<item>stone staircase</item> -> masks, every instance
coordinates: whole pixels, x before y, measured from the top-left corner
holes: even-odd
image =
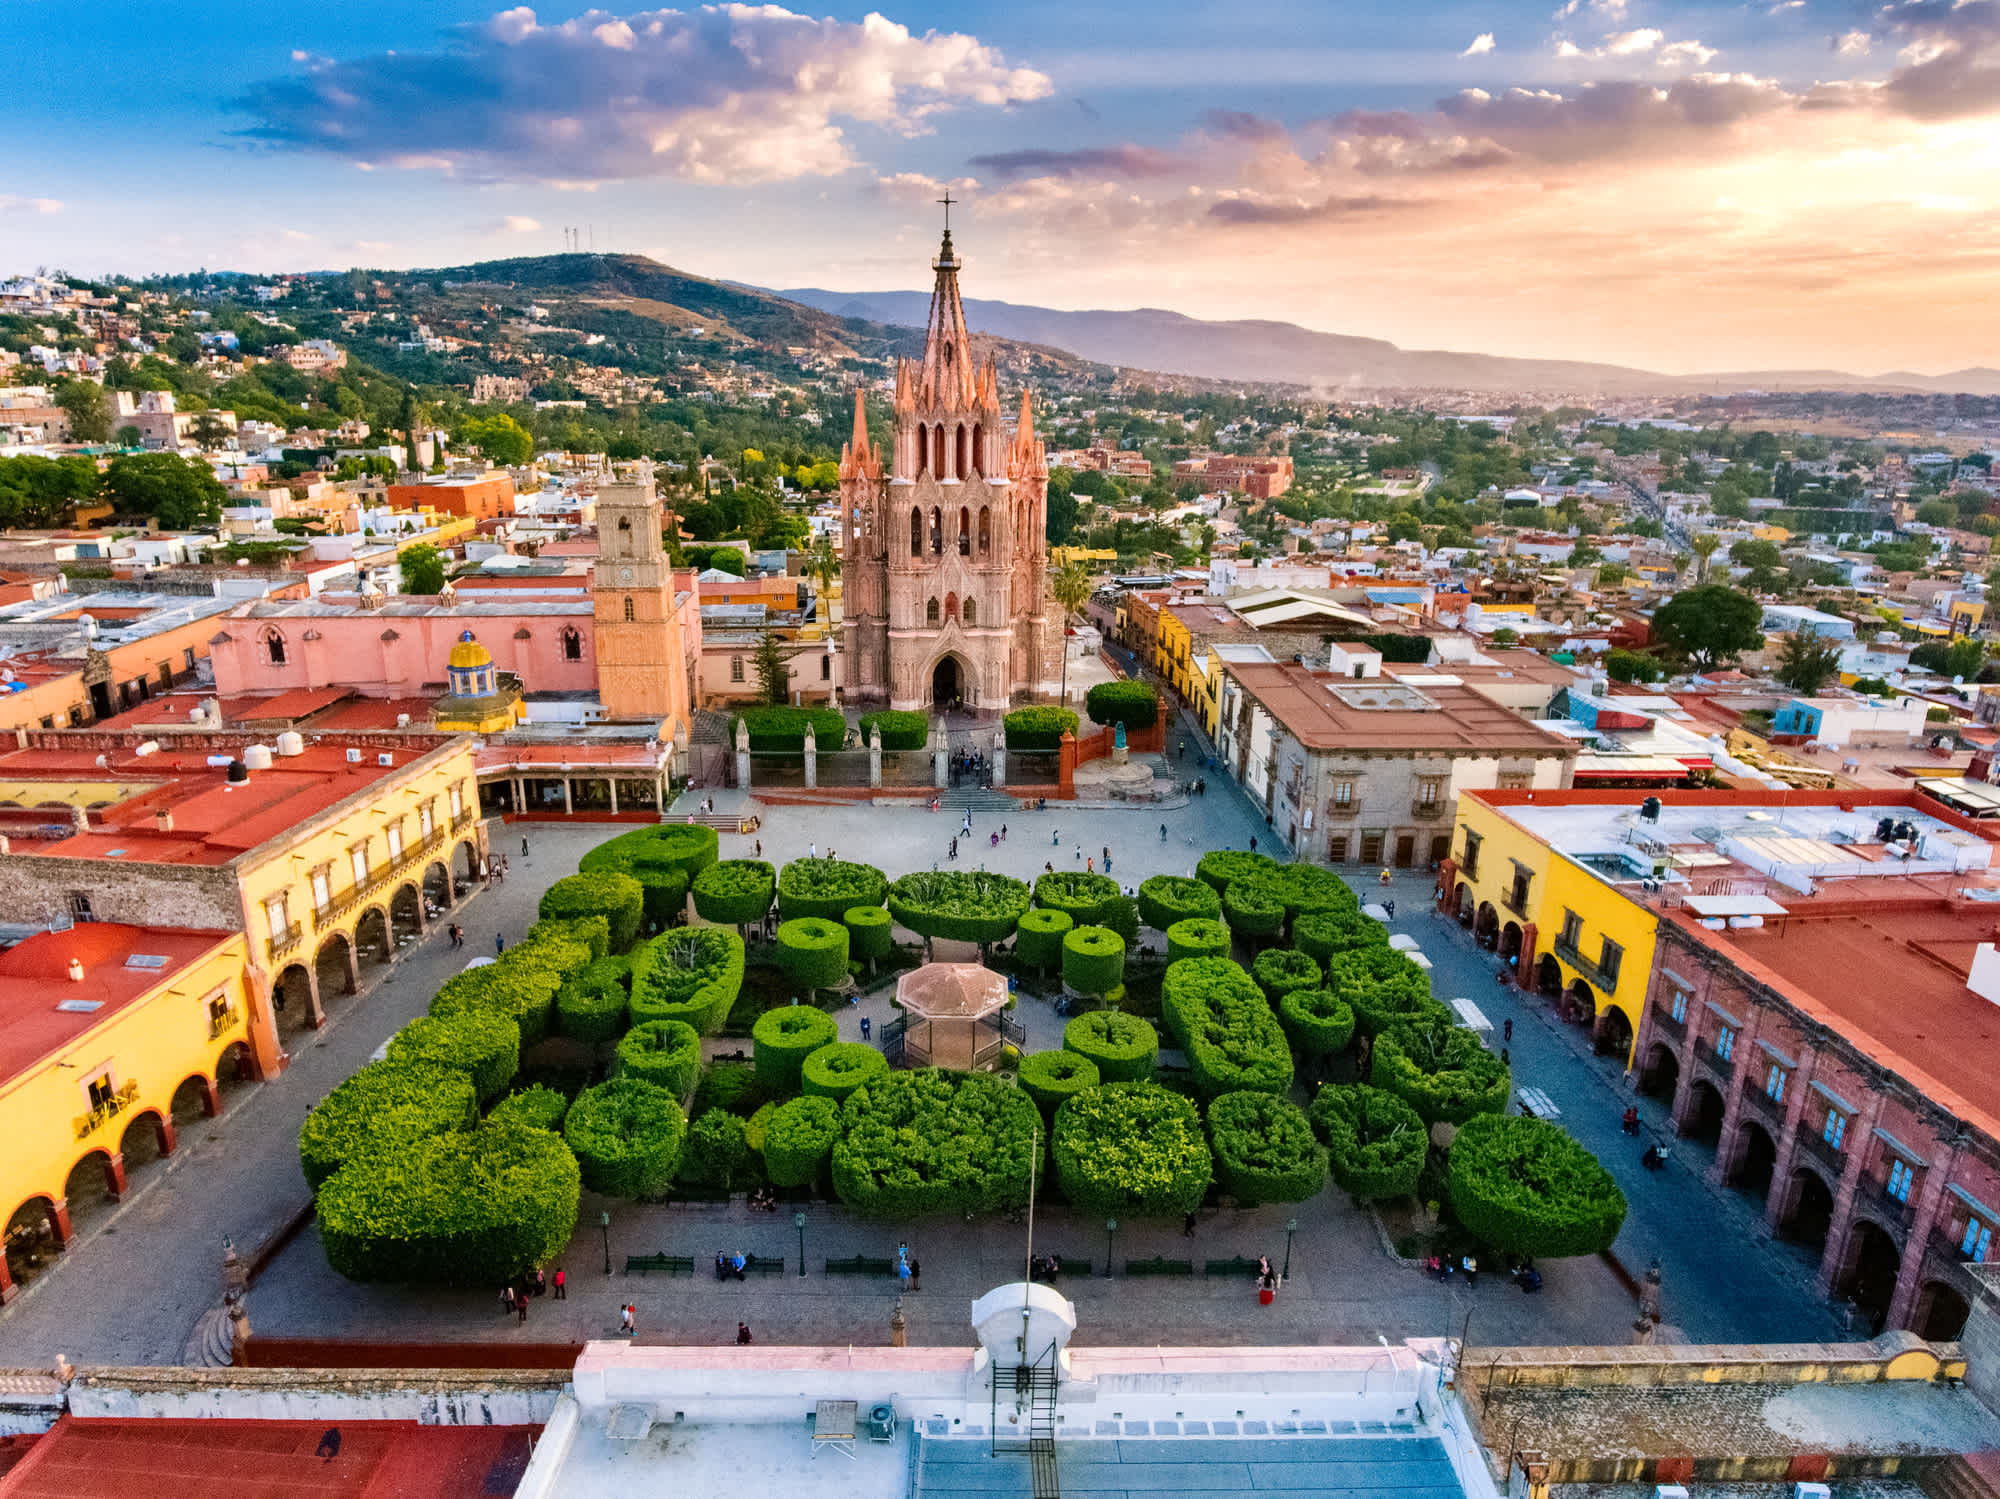
[[[190,1337],[183,1354],[183,1366],[199,1368],[231,1367],[233,1346],[232,1326],[226,1303],[218,1303],[203,1314]]]
[[[1928,1468],[1921,1477],[1921,1486],[1930,1499],[2000,1499],[2000,1453],[1984,1451],[1952,1456]]]

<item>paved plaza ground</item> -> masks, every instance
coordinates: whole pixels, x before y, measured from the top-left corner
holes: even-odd
[[[750,1213],[742,1204],[643,1206],[586,1197],[568,1252],[569,1300],[536,1300],[525,1326],[501,1315],[496,1288],[455,1292],[354,1285],[329,1272],[310,1224],[269,1264],[249,1298],[253,1327],[270,1337],[569,1342],[612,1333],[622,1303],[636,1303],[641,1341],[728,1342],[743,1319],[763,1342],[886,1342],[895,1283],[823,1276],[824,1258],[889,1255],[905,1239],[922,1267],[921,1289],[904,1302],[912,1343],[964,1343],[969,1300],[1021,1272],[1028,1226],[996,1220],[865,1224],[834,1203],[808,1209],[804,1278],[791,1214]],[[461,908],[470,946],[453,952],[440,932],[406,952],[367,993],[338,1005],[326,1030],[293,1039],[294,1063],[279,1079],[241,1091],[223,1117],[186,1130],[180,1155],[139,1175],[125,1202],[83,1228],[84,1238],[0,1316],[0,1365],[181,1362],[199,1318],[218,1300],[222,1237],[255,1245],[307,1202],[294,1137],[309,1107],[357,1068],[469,958],[527,930],[539,893],[614,827],[530,825],[531,858],[520,857],[521,827],[495,828],[493,846],[513,860],[509,881]],[[1119,1226],[1113,1258],[1286,1256],[1286,1219],[1296,1216],[1289,1280],[1271,1308],[1242,1280],[1105,1279],[1106,1224],[1059,1208],[1039,1214],[1035,1247],[1093,1261],[1100,1275],[1061,1286],[1079,1305],[1078,1343],[1358,1343],[1451,1333],[1481,1344],[1623,1343],[1635,1305],[1614,1271],[1597,1257],[1545,1264],[1545,1290],[1533,1297],[1492,1276],[1440,1285],[1387,1255],[1373,1219],[1331,1188],[1310,1203],[1205,1216],[1190,1241],[1177,1222]],[[1545,1003],[1495,984],[1492,960],[1429,909],[1430,875],[1407,873],[1392,889],[1398,920],[1434,961],[1437,993],[1474,996],[1497,1025],[1512,1016],[1515,1077],[1559,1100],[1568,1126],[1614,1170],[1632,1204],[1616,1253],[1635,1273],[1657,1256],[1665,1272],[1667,1318],[1695,1341],[1817,1340],[1838,1334],[1842,1321],[1811,1292],[1811,1266],[1790,1250],[1763,1244],[1750,1203],[1700,1180],[1700,1152],[1684,1147],[1664,1173],[1646,1174],[1616,1120],[1629,1098],[1615,1064],[1589,1056],[1582,1036],[1554,1022]],[[1201,852],[1268,835],[1248,803],[1213,775],[1208,795],[1169,812],[1075,809],[974,817],[975,848],[960,861],[1026,878],[1113,849],[1113,876],[1128,885],[1157,872],[1188,873]],[[857,806],[770,809],[755,839],[773,862],[829,850],[900,873],[945,861],[958,813]],[[610,1256],[663,1252],[710,1263],[720,1249],[786,1257],[785,1276],[744,1282],[606,1276],[599,1213],[608,1211]],[[1031,1051],[1060,1044],[1060,1022],[1043,1002],[1021,1003]],[[887,1017],[886,999],[840,1013],[843,1039],[857,1039],[862,1016]],[[753,838],[723,835],[724,858],[750,855]],[[996,850],[983,840],[1004,819],[1009,838]],[[1660,1106],[1639,1100],[1650,1127],[1662,1125]],[[718,811],[742,796],[715,792]]]

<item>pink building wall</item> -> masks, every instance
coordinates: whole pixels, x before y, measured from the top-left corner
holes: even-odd
[[[448,654],[466,629],[491,653],[497,669],[518,675],[525,692],[597,690],[592,608],[587,596],[574,604],[542,605],[534,612],[514,612],[500,605],[464,606],[411,615],[392,612],[287,612],[286,606],[254,605],[229,618],[211,648],[218,695],[225,697],[331,686],[352,687],[367,697],[415,697],[442,686]],[[578,656],[565,655],[564,630],[576,631]],[[273,661],[272,636],[282,640],[283,662]]]

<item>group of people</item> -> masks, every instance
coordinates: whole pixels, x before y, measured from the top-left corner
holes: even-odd
[[[1051,1284],[1064,1272],[1059,1254],[1030,1256],[1030,1274],[1032,1280]]]
[[[719,1282],[733,1278],[739,1281],[744,1280],[747,1267],[747,1257],[740,1249],[733,1252],[718,1252],[715,1257],[715,1277]]]
[[[990,787],[990,767],[986,756],[983,752],[969,751],[952,752],[949,761],[950,785],[957,786],[964,780],[971,780],[981,787]]]
[[[544,1295],[552,1284],[555,1300],[566,1300],[566,1273],[560,1266],[550,1278],[538,1267],[503,1285],[501,1296],[503,1315],[514,1314],[522,1324],[527,1320],[528,1302],[530,1298]]]

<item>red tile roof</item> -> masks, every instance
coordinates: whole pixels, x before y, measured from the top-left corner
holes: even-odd
[[[1506,750],[1574,755],[1575,743],[1550,733],[1466,686],[1424,686],[1420,693],[1438,706],[1434,709],[1356,708],[1336,697],[1331,687],[1363,692],[1375,685],[1394,691],[1411,691],[1396,684],[1349,679],[1290,663],[1225,663],[1222,671],[1233,677],[1308,750],[1416,749],[1489,753]]]

